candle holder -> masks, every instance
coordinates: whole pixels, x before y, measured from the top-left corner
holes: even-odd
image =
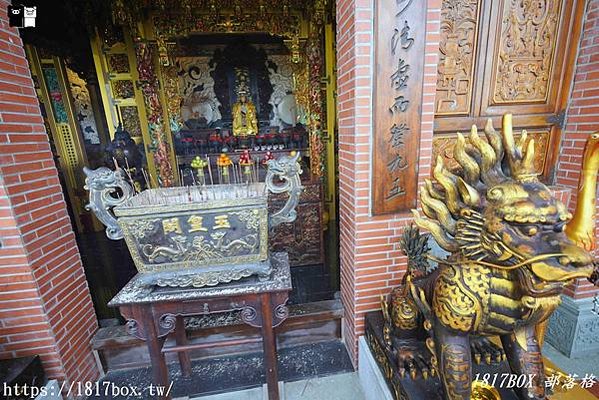
[[[202,138],[197,138],[195,141],[196,154],[203,154],[207,153],[207,140]]]
[[[233,164],[232,161],[228,155],[222,152],[216,162],[219,170],[219,183],[229,184],[231,183],[230,172],[230,166]]]
[[[218,153],[221,151],[222,147],[222,140],[220,136],[216,132],[212,134],[211,134],[209,138],[210,148],[211,152],[214,153]]]
[[[303,137],[303,136],[300,132],[294,131],[291,136],[292,138],[293,148],[298,149],[300,149],[302,145]]]
[[[195,171],[194,180],[194,184],[204,185],[206,184],[204,171],[207,166],[208,162],[200,157],[201,156],[197,156],[191,161],[191,166]]]
[[[254,172],[252,168],[254,164],[248,149],[244,151],[240,156],[239,160],[239,164],[242,168],[243,180],[245,183],[249,183],[255,181]]]
[[[282,149],[288,148],[289,146],[290,136],[289,134],[285,132],[282,132],[279,134],[280,142]]]

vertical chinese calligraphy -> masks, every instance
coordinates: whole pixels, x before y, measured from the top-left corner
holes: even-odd
[[[426,7],[422,0],[383,0],[375,2],[375,41],[374,124],[372,189],[373,197],[373,214],[381,214],[406,211],[416,206],[418,158],[419,146],[425,45]]]

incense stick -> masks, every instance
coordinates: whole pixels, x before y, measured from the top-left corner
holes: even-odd
[[[144,168],[142,168],[141,171],[145,181],[146,185],[146,186],[149,190],[151,187],[149,180],[149,177],[148,177],[146,172]]]
[[[126,170],[125,171],[129,179],[129,181],[133,189],[135,194],[136,194],[140,193],[135,184],[130,172],[130,167],[128,161],[129,160],[125,157]]]
[[[208,170],[209,172],[211,185],[214,185],[214,183],[211,168],[211,164],[210,159],[207,155],[207,160]]]

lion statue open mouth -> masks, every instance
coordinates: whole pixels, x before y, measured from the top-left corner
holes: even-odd
[[[424,329],[428,334],[427,346],[432,354],[430,367],[438,371],[447,399],[470,399],[472,379],[471,366],[471,336],[499,335],[513,374],[534,374],[531,385],[516,390],[521,399],[546,399],[543,364],[535,329],[536,325],[546,320],[560,303],[560,295],[566,285],[575,278],[589,277],[593,271],[593,260],[589,252],[573,243],[564,232],[565,225],[573,217],[537,177],[534,168],[534,141],[527,138],[525,131],[516,143],[512,130],[511,115],[505,115],[501,135],[494,130],[490,120],[485,127],[485,139],[481,138],[474,125],[467,139],[459,133],[453,155],[460,167],[450,172],[440,156],[433,173],[434,181],[427,180],[421,191],[422,216],[414,209],[415,223],[429,232],[440,247],[450,253],[446,259],[436,259],[438,266],[432,270],[424,256],[428,249],[416,228],[407,228],[402,245],[409,259],[408,270],[401,285],[392,292],[390,301],[383,304],[387,336],[420,338]]]

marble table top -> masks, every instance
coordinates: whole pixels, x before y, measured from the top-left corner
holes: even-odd
[[[228,297],[269,292],[291,291],[292,287],[288,254],[284,252],[270,254],[272,270],[268,279],[261,280],[255,275],[228,283],[222,283],[215,286],[207,286],[199,288],[183,288],[161,287],[148,283],[155,280],[155,275],[139,273],[132,278],[107,305],[114,307],[129,305],[190,300],[221,297]],[[201,269],[176,272],[183,279],[194,274],[201,273]]]

